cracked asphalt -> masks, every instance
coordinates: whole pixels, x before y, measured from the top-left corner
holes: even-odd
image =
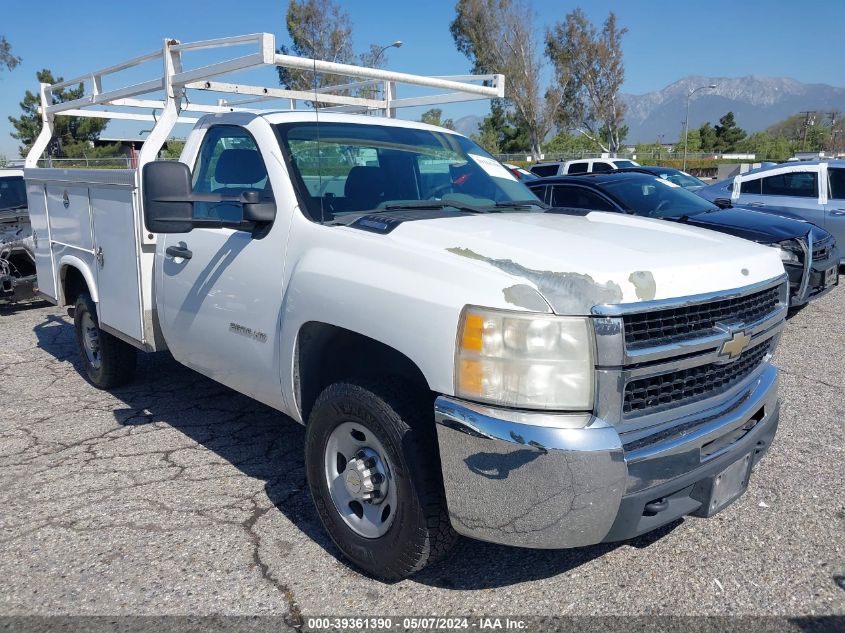
[[[746,495],[712,520],[688,519],[632,542],[561,551],[522,550],[462,540],[447,560],[408,580],[389,585],[363,576],[346,565],[321,528],[307,492],[303,464],[304,429],[282,415],[182,367],[166,354],[140,355],[138,377],[132,385],[106,393],[94,389],[80,376],[71,321],[60,309],[41,303],[0,309],[0,615],[276,615],[297,628],[308,615],[498,615],[639,614],[704,615],[775,614],[789,616],[845,615],[845,328],[845,288],[840,288],[791,318],[775,358],[781,368],[782,422],[773,448],[756,469]]]

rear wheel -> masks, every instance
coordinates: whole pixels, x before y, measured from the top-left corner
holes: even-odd
[[[306,465],[309,487],[319,515],[330,536],[347,558],[369,573],[390,581],[407,577],[445,554],[456,538],[448,519],[433,424],[428,418],[431,404],[415,390],[397,381],[385,380],[365,383],[336,383],[326,388],[315,404],[306,430]]]
[[[78,347],[85,372],[90,382],[100,389],[113,388],[130,382],[134,376],[136,365],[136,349],[110,334],[100,329],[94,302],[87,294],[81,293],[77,299],[74,312],[74,323]]]

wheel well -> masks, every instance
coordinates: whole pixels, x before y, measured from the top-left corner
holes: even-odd
[[[84,292],[89,292],[88,286],[82,273],[76,268],[72,266],[66,266],[62,271],[61,275],[64,301],[64,305],[68,305],[73,306],[76,302],[78,296]]]
[[[318,396],[329,385],[342,379],[397,376],[422,390],[429,391],[429,386],[422,372],[410,358],[393,348],[371,338],[340,327],[318,322],[308,322],[300,329],[297,341],[294,364],[295,395],[303,420],[307,421],[311,409]]]

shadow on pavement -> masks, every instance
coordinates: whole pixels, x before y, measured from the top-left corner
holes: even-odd
[[[138,375],[132,385],[112,390],[111,394],[124,402],[127,406],[113,411],[116,422],[125,426],[165,423],[215,453],[249,477],[263,481],[268,498],[296,527],[331,555],[345,561],[324,530],[314,509],[306,483],[304,464],[304,428],[281,413],[215,382],[176,362],[167,352],[138,355]],[[569,571],[626,544],[644,549],[680,525],[681,520],[626,543],[612,543],[567,550],[528,550],[461,539],[447,558],[414,576],[413,581],[431,586],[464,590],[500,587],[553,576]],[[34,329],[40,347],[59,360],[70,362],[79,370],[73,326],[67,318],[51,315]]]
[[[45,300],[36,297],[35,299],[13,300],[0,299],[0,316],[4,316],[26,311],[31,310],[44,308],[52,305]]]

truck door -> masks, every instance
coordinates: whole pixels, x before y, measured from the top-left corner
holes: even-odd
[[[830,187],[825,212],[825,228],[835,236],[840,252],[845,258],[845,168],[828,167],[828,174]]]
[[[156,256],[159,318],[163,334],[174,357],[184,364],[224,384],[273,406],[281,405],[280,373],[277,358],[282,289],[285,230],[278,218],[267,234],[259,237],[250,232],[223,228],[195,228],[187,234],[160,235]],[[237,195],[246,190],[260,190],[264,197],[272,197],[266,166],[255,140],[245,128],[221,124],[206,131],[194,169],[193,179],[195,192]],[[240,220],[241,205],[223,203],[196,203],[194,216]]]
[[[819,175],[818,168],[813,165],[799,170],[788,171],[742,182],[740,196],[738,201],[739,205],[807,220],[819,226],[825,226],[824,205],[820,203]]]

